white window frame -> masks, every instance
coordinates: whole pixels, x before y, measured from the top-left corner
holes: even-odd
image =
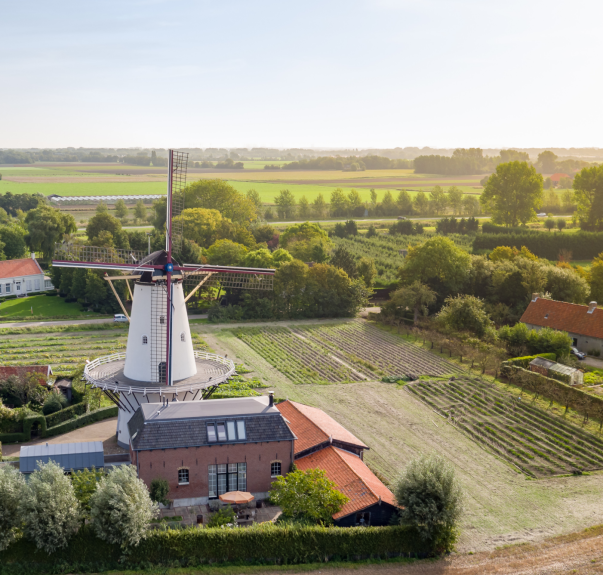
[[[5,286],[7,295],[9,293],[11,293],[11,285],[10,283],[6,283]]]

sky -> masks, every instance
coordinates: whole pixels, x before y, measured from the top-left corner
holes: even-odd
[[[520,0],[333,0],[274,1],[264,0],[100,0],[94,1],[0,0],[0,148],[51,147],[247,147],[384,148],[414,146],[453,147],[603,147],[602,78],[603,35],[600,28],[603,3],[598,1]]]

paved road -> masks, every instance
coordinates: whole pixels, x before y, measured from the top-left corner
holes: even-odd
[[[66,320],[48,321],[26,322],[0,322],[0,328],[29,327],[33,327],[63,325],[94,324],[109,323],[113,323],[113,318],[107,318],[103,319],[80,319]],[[196,319],[202,319],[207,318],[207,314],[197,314],[195,315],[189,315],[189,320]]]

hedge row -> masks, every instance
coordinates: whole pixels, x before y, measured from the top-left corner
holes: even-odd
[[[526,227],[522,227],[518,226],[514,227],[508,227],[494,224],[490,222],[486,222],[482,224],[482,232],[485,234],[516,234],[537,233],[541,233],[537,230],[532,230]]]
[[[84,403],[78,403],[46,416],[46,423],[47,427],[52,427],[57,425],[63,422],[86,413],[87,405]]]
[[[603,398],[592,395],[562,382],[525,369],[521,367],[509,365],[507,361],[501,365],[501,373],[505,376],[511,378],[520,374],[524,377],[516,384],[523,388],[564,406],[566,410],[571,408],[578,412],[586,419],[592,417],[599,421],[603,428]]]
[[[176,562],[181,565],[196,565],[213,562],[260,562],[284,564],[289,563],[323,562],[335,557],[344,560],[356,560],[369,557],[380,558],[411,555],[425,557],[435,552],[414,530],[402,526],[342,528],[316,526],[300,528],[288,527],[256,527],[245,529],[200,529],[195,527],[183,530],[153,531],[138,546],[127,553],[126,562],[132,566],[172,565]],[[123,568],[123,552],[119,546],[109,544],[96,538],[89,528],[83,527],[71,540],[66,548],[49,555],[36,549],[34,544],[21,538],[0,554],[0,573],[48,571],[56,571],[58,565],[71,566],[74,571]]]
[[[517,357],[509,360],[505,363],[509,365],[522,367],[527,369],[527,368],[531,361],[539,357],[553,361],[556,361],[556,354],[552,353],[542,353],[538,354],[529,356]]]
[[[7,443],[23,443],[31,440],[31,431],[34,424],[38,424],[41,438],[62,434],[104,419],[117,416],[118,410],[118,406],[112,406],[103,408],[80,416],[51,427],[47,426],[47,418],[42,415],[38,415],[27,417],[23,420],[23,433],[14,433],[0,434],[0,442]]]
[[[577,260],[593,259],[603,251],[603,232],[579,232],[572,234],[541,232],[539,233],[505,234],[478,234],[475,238],[473,244],[473,252],[478,254],[478,250],[492,250],[499,246],[515,247],[520,248],[524,246],[537,256],[551,260],[557,260],[561,250],[567,250],[572,252],[573,258]]]

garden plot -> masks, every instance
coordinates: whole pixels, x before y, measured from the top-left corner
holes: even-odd
[[[366,378],[365,372],[356,368],[352,369],[343,362],[331,356],[329,350],[319,343],[314,342],[307,338],[301,337],[286,327],[265,327],[235,330],[235,335],[259,354],[278,370],[295,383],[314,383],[318,384],[333,383],[342,383],[361,380]]]
[[[504,393],[493,385],[477,379],[462,378],[454,381],[433,380],[416,382],[406,386],[407,390],[414,394],[470,437],[530,476],[541,477],[592,470],[603,469],[603,441],[558,417],[552,416],[516,396]]]
[[[406,342],[401,338],[359,320],[337,324],[294,327],[294,331],[323,348],[361,372],[370,375],[371,379],[380,378],[384,376],[408,376],[415,378],[421,375],[446,375],[460,372],[459,368],[434,354]]]

